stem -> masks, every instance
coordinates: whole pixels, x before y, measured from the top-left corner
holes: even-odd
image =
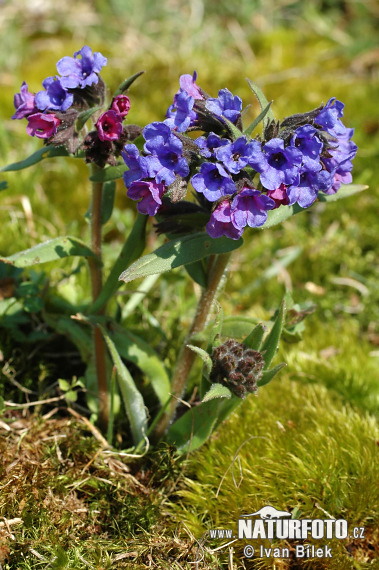
[[[208,283],[201,297],[190,329],[180,351],[172,381],[171,392],[173,396],[167,411],[163,416],[157,426],[155,433],[157,437],[163,436],[174,417],[179,402],[178,400],[182,395],[186,386],[189,374],[197,354],[186,346],[193,335],[201,331],[205,325],[217,293],[220,282],[224,274],[231,255],[231,253],[224,253],[214,257],[210,266],[210,273],[208,277]]]
[[[107,426],[109,417],[106,366],[106,349],[104,340],[100,330],[97,326],[94,330],[94,349],[97,379],[100,405],[100,424],[104,430]],[[101,220],[101,213],[103,183],[94,182],[92,186],[91,225],[91,248],[101,261],[101,231],[102,227]],[[92,258],[89,258],[89,263],[92,291],[92,299],[94,303],[102,291],[102,264]],[[96,314],[102,314],[106,311],[104,305]],[[92,173],[97,171],[99,167],[93,164],[92,167]]]

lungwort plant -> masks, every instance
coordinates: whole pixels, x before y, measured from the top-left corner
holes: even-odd
[[[198,85],[196,74],[180,76],[180,87],[163,121],[141,127],[127,122],[132,113],[128,92],[142,71],[125,80],[111,98],[99,73],[108,60],[100,53],[85,46],[72,57],[63,57],[57,64],[58,75],[45,78],[40,91],[33,95],[24,81],[14,100],[14,119],[27,119],[27,134],[43,139],[43,147],[25,160],[2,168],[3,172],[19,170],[56,156],[74,157],[89,164],[92,190],[89,212],[91,242],[86,244],[75,236],[61,236],[1,259],[0,276],[17,284],[12,293],[1,301],[2,323],[20,341],[42,343],[47,328],[26,338],[19,326],[31,314],[38,314],[50,330],[68,337],[76,344],[86,368],[85,376],[88,404],[104,430],[108,429],[108,441],[112,443],[112,428],[115,412],[115,392],[121,395],[128,418],[134,447],[140,451],[149,439],[164,439],[183,451],[199,447],[244,398],[272,380],[285,363],[272,364],[282,333],[296,340],[308,309],[294,305],[288,293],[268,326],[258,322],[240,342],[232,337],[219,307],[216,318],[212,310],[232,252],[242,246],[245,227],[267,229],[310,207],[316,201],[331,202],[364,189],[351,183],[352,160],[358,150],[352,139],[353,131],[342,124],[343,104],[334,98],[314,110],[277,120],[259,86],[248,82],[262,109],[251,125],[243,125],[242,100],[224,88],[213,98]],[[168,370],[147,340],[129,332],[126,322],[107,313],[107,304],[122,284],[143,277],[148,290],[149,277],[184,265],[189,277],[203,288],[197,310],[173,370]],[[41,264],[69,256],[81,256],[87,261],[93,291],[84,307],[44,300],[41,290],[45,279],[34,269]],[[129,198],[137,202],[138,216],[108,275],[103,274],[102,247],[102,227],[112,216],[116,179],[123,178]],[[155,215],[157,232],[168,238],[157,250],[143,256],[147,218]],[[150,414],[138,385],[127,367],[127,361],[139,365],[155,397]],[[194,361],[199,357],[204,363],[193,397],[193,380],[189,394],[188,381]],[[94,379],[97,396],[93,396]]]

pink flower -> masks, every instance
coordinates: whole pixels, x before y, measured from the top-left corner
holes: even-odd
[[[274,190],[268,190],[267,193],[268,196],[275,201],[275,208],[277,208],[281,205],[288,205],[289,203],[289,199],[286,192],[286,187],[282,182],[279,187]]]
[[[119,114],[121,117],[125,117],[128,113],[131,105],[128,96],[124,95],[119,95],[114,98],[112,102],[111,109],[112,110]]]
[[[33,136],[37,136],[38,138],[47,139],[54,135],[56,133],[58,125],[62,122],[52,113],[47,114],[41,113],[35,113],[27,117],[28,123],[26,130],[28,135]]]
[[[113,141],[119,139],[123,131],[122,122],[122,118],[117,112],[113,110],[109,110],[101,115],[98,120],[96,124],[97,129],[100,140],[105,141]]]

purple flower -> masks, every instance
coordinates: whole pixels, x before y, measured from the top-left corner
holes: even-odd
[[[296,202],[303,208],[307,208],[316,200],[319,189],[324,191],[331,187],[332,179],[331,175],[325,170],[321,170],[318,172],[313,172],[305,170],[300,175],[300,179],[298,183],[288,187],[287,189],[287,193],[289,200],[289,204],[292,205]]]
[[[143,135],[146,141],[158,141],[160,145],[167,143],[175,135],[173,135],[169,126],[162,122],[154,122],[149,124],[145,127],[143,131]],[[149,152],[149,150],[146,143],[145,148],[146,152]]]
[[[344,104],[334,97],[329,100],[325,106],[315,118],[315,123],[320,126],[326,131],[331,134],[331,132],[340,121],[339,120],[343,115]]]
[[[251,227],[258,227],[263,225],[267,219],[267,211],[275,208],[275,201],[269,197],[252,188],[245,187],[233,200],[231,207],[231,217],[235,226],[242,229],[247,225]]]
[[[214,156],[214,150],[222,146],[228,145],[231,142],[227,139],[223,139],[211,131],[207,138],[203,136],[198,137],[194,142],[196,143],[200,150],[200,154],[205,157],[209,157]]]
[[[28,91],[28,84],[24,81],[21,86],[20,93],[16,93],[14,96],[14,106],[16,110],[15,114],[12,117],[12,119],[21,119],[26,117],[31,114],[36,113],[37,109],[35,105],[35,96]]]
[[[149,166],[158,183],[163,181],[169,185],[175,180],[176,175],[184,177],[188,175],[189,171],[189,167],[187,161],[182,155],[183,149],[183,145],[179,138],[172,134],[170,128],[164,123],[156,122],[146,126],[143,132],[146,142],[144,146],[145,151],[151,153],[151,157],[149,161]]]
[[[132,182],[146,178],[150,178],[153,177],[150,172],[148,167],[147,158],[140,156],[138,148],[133,144],[125,145],[124,149],[121,154],[125,162],[129,169],[123,174],[124,184],[128,189]]]
[[[235,124],[240,116],[242,108],[242,102],[241,98],[237,96],[233,96],[229,90],[225,88],[220,90],[217,98],[208,98],[206,101],[205,106],[210,112],[219,117],[225,116],[229,120]]]
[[[201,165],[199,173],[193,176],[191,181],[193,186],[196,191],[203,194],[209,201],[213,202],[226,195],[234,194],[237,190],[237,189],[233,181],[222,165],[206,162]]]
[[[194,98],[189,95],[185,91],[181,91],[175,96],[173,105],[170,106],[166,114],[167,119],[163,122],[172,129],[178,132],[183,132],[197,119],[197,114],[192,111],[194,103]]]
[[[328,194],[336,193],[340,187],[342,183],[350,183],[352,180],[350,173],[353,167],[352,161],[356,155],[357,149],[357,145],[349,139],[353,136],[354,129],[349,129],[340,124],[335,129],[335,135],[338,131],[339,136],[337,136],[336,147],[328,150],[332,158],[322,158],[322,162],[327,171],[332,175],[332,182],[329,189],[321,189]],[[334,145],[333,141],[331,144]]]
[[[73,104],[73,94],[68,92],[61,84],[60,78],[56,77],[48,77],[41,83],[46,91],[41,91],[36,94],[35,99],[36,106],[41,110],[56,110],[65,111]]]
[[[238,174],[248,164],[255,167],[258,171],[265,167],[265,160],[262,152],[260,143],[254,140],[247,142],[246,137],[241,137],[229,144],[221,146],[215,149],[215,154],[218,160],[221,161],[231,174]]]
[[[197,99],[204,99],[199,88],[195,82],[197,78],[197,73],[198,72],[194,71],[193,75],[185,74],[181,76],[179,81],[181,90],[185,92],[196,100]]]
[[[130,104],[129,96],[122,94],[115,97],[112,102],[111,109],[117,113],[123,118],[128,114],[131,105]]]
[[[289,203],[289,199],[287,195],[286,189],[287,189],[285,185],[281,184],[279,187],[274,190],[268,190],[267,192],[267,196],[274,200],[275,204],[275,208],[277,208],[281,205],[288,205]]]
[[[320,157],[323,146],[323,144],[320,139],[316,136],[318,131],[311,125],[307,124],[296,129],[295,133],[291,140],[291,146],[297,148],[302,154],[302,163],[305,168],[310,171],[316,172],[320,170]]]
[[[231,216],[231,209],[229,200],[226,199],[219,203],[212,213],[209,221],[206,225],[206,229],[209,235],[213,238],[217,238],[223,236],[236,240],[240,238],[244,230],[236,227],[233,223]]]
[[[147,181],[133,181],[127,192],[128,197],[134,200],[140,200],[137,206],[137,210],[141,213],[151,216],[155,215],[162,203],[161,198],[166,188],[164,184],[158,183],[153,180]]]
[[[290,146],[285,148],[283,139],[274,138],[264,145],[263,149],[265,153],[265,157],[266,163],[265,167],[261,170],[260,180],[263,186],[269,190],[276,190],[282,183],[288,185],[297,182],[299,175],[299,168],[302,162],[302,155],[300,151],[295,148]]]
[[[119,114],[112,110],[109,110],[102,114],[99,118],[96,124],[96,127],[98,131],[98,135],[101,141],[113,141],[119,139],[123,131],[122,122],[122,118]]]
[[[55,134],[59,125],[61,121],[52,113],[47,114],[41,113],[35,113],[27,117],[28,123],[26,130],[27,134],[31,136],[35,136],[39,138],[45,139],[49,138]]]
[[[82,49],[74,53],[74,57],[65,56],[58,61],[57,66],[58,73],[62,76],[61,83],[64,88],[84,88],[87,86],[98,83],[98,76],[103,66],[107,64],[107,59],[99,52],[92,53],[91,47],[85,46]]]

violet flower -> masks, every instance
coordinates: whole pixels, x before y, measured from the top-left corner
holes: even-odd
[[[241,98],[237,96],[233,96],[229,90],[225,88],[220,90],[217,98],[208,98],[206,101],[205,106],[210,112],[219,117],[223,116],[232,122],[236,123],[241,114],[242,106],[242,102]]]
[[[73,103],[73,94],[68,92],[61,84],[60,78],[56,77],[47,77],[42,83],[45,90],[40,91],[36,94],[35,99],[36,106],[42,111],[47,110],[59,110],[63,112],[67,110]]]
[[[262,194],[256,189],[245,187],[233,200],[231,207],[231,217],[235,226],[242,229],[247,225],[251,227],[261,227],[267,220],[267,211],[275,208],[275,201],[264,194]]]
[[[140,213],[151,216],[155,215],[162,204],[161,198],[166,188],[166,186],[153,180],[145,181],[138,181],[140,180],[132,182],[127,192],[128,197],[134,200],[140,200],[137,205],[137,209]]]
[[[83,89],[87,86],[98,83],[98,74],[107,63],[107,59],[99,52],[92,53],[91,47],[85,46],[82,49],[74,53],[74,57],[65,56],[58,61],[57,66],[58,73],[62,76],[61,83],[64,88],[79,88]]]
[[[26,117],[38,111],[35,102],[35,95],[29,92],[27,83],[24,81],[21,86],[20,93],[16,93],[14,96],[14,106],[16,111],[12,117],[12,119],[21,119]]]
[[[196,191],[203,194],[208,200],[212,202],[216,201],[224,196],[234,194],[237,190],[236,186],[224,167],[220,164],[209,163],[205,162],[200,166],[200,172],[193,176],[191,181],[193,186]]]
[[[217,238],[223,236],[236,240],[240,238],[243,232],[243,228],[237,228],[234,224],[231,217],[231,209],[229,200],[226,199],[219,203],[212,213],[209,221],[206,225],[206,229],[209,235],[213,238]]]
[[[269,190],[274,190],[282,184],[288,185],[296,182],[299,177],[299,169],[302,163],[302,155],[300,151],[295,148],[290,146],[285,148],[283,139],[274,138],[265,144],[263,148],[265,155],[266,166],[261,171],[260,180],[263,186]]]

